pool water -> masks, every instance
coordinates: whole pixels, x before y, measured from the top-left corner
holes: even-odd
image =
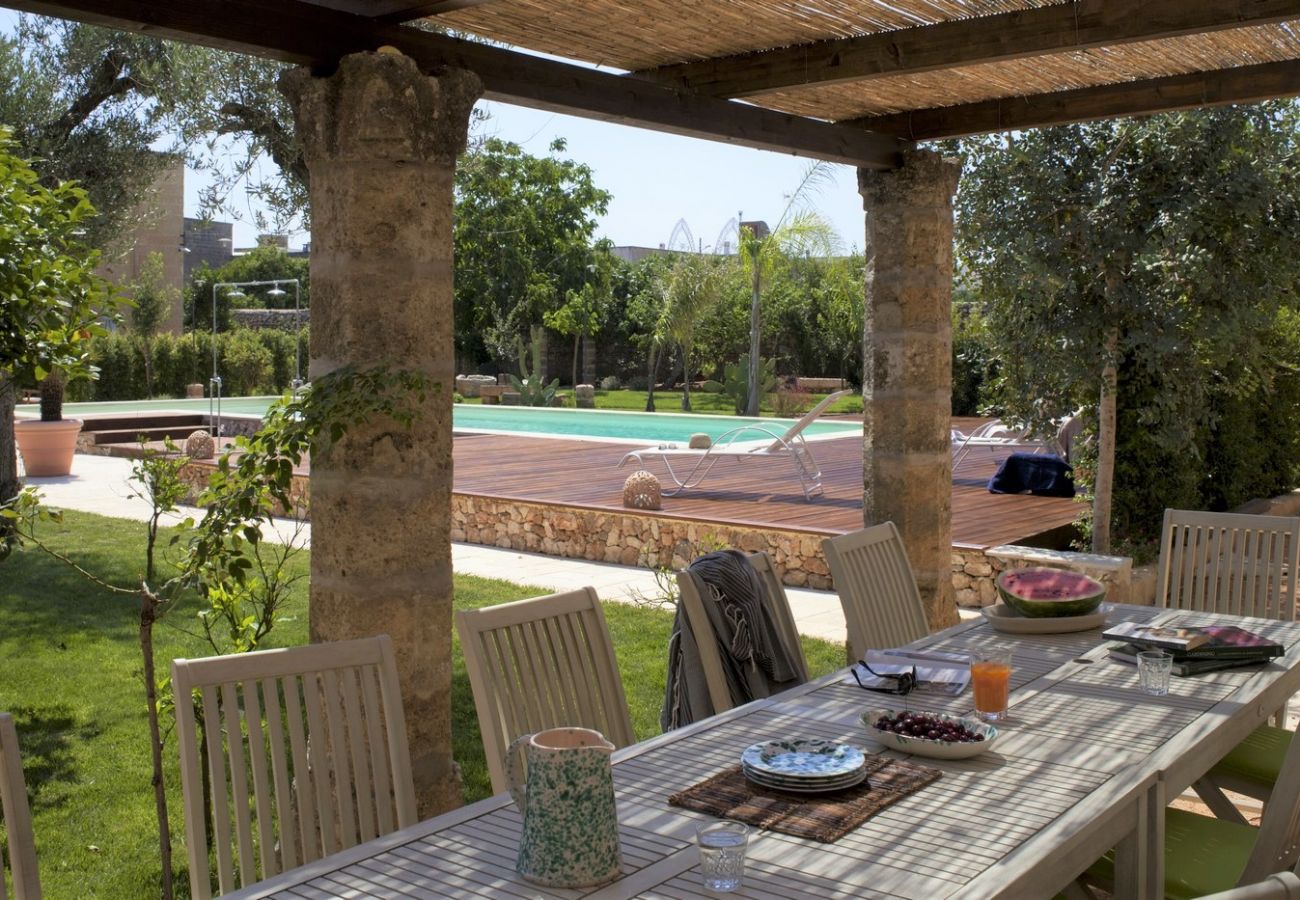
[[[730,416],[565,409],[549,409],[458,404],[453,407],[454,426],[457,431],[531,434],[535,435],[654,442],[687,442],[693,433],[706,432],[713,438],[746,424],[759,423],[779,435],[792,425],[794,420],[770,418],[758,419]],[[171,412],[208,413],[209,401],[205,399],[65,404],[64,415],[141,414]],[[222,400],[222,415],[262,415],[278,397],[242,397]],[[803,433],[809,438],[843,436],[860,433],[862,426],[855,422],[820,420],[810,424]],[[19,406],[19,412],[35,413],[39,409],[35,405]]]

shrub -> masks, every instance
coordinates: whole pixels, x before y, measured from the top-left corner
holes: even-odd
[[[269,380],[273,372],[274,355],[269,348],[258,336],[257,332],[250,329],[236,329],[225,343],[224,352],[226,383],[223,387],[223,394],[231,396],[262,393],[268,390]]]
[[[807,390],[797,386],[782,388],[772,395],[772,407],[775,415],[784,418],[796,418],[802,415],[810,406],[811,395]]]
[[[614,391],[621,389],[621,382],[618,376],[614,375],[610,375],[601,379],[598,386],[605,391]]]

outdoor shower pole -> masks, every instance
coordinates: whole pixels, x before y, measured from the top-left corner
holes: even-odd
[[[212,375],[210,380],[209,405],[209,425],[215,448],[219,443],[221,432],[220,424],[221,414],[221,379],[218,373],[218,327],[217,302],[218,290],[223,284],[214,282],[212,297]]]
[[[295,318],[294,323],[295,345],[295,378],[292,386],[294,394],[302,387],[303,383],[301,376],[300,356],[301,352],[301,326],[300,279],[294,279],[293,283],[295,287]]]

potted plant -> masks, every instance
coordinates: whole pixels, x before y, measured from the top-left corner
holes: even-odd
[[[40,419],[20,418],[14,422],[15,435],[27,475],[32,478],[69,475],[82,423],[80,419],[63,419],[62,410],[66,378],[60,370],[56,369],[49,372],[41,383]]]

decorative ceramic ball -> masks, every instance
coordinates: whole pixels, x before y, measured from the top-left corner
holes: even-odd
[[[197,430],[190,434],[185,442],[184,449],[185,455],[192,459],[210,459],[214,457],[215,447],[213,439],[207,431]]]
[[[695,433],[690,436],[688,446],[691,449],[709,449],[712,445],[711,436],[706,433]]]
[[[623,494],[623,506],[631,508],[656,510],[661,508],[662,490],[659,479],[652,473],[644,470],[640,470],[630,475],[625,482]]]

